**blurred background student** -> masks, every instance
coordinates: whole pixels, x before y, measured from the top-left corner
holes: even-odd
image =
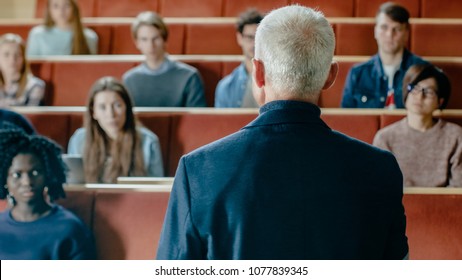
[[[163,176],[163,168],[161,151],[158,137],[148,129],[140,126],[132,110],[132,102],[126,89],[121,82],[112,77],[103,77],[95,82],[91,89],[84,121],[84,127],[77,130],[70,139],[68,149],[68,154],[81,154],[83,158],[86,182],[115,183],[119,176],[143,176],[158,177]]]
[[[30,32],[28,37],[27,56],[60,55],[83,54],[96,54],[98,45],[98,35],[92,30],[82,26],[78,4],[75,0],[49,0],[47,6],[45,17],[45,24],[34,27]]]
[[[55,199],[66,197],[62,186],[65,181],[65,168],[61,158],[61,150],[58,145],[44,137],[34,135],[30,137],[21,130],[0,130],[0,149],[2,153],[0,160],[0,185],[0,199],[8,199],[9,208],[0,214],[0,259],[4,260],[19,259],[95,259],[95,249],[93,239],[90,232],[81,220],[69,211],[60,206],[52,203]]]
[[[25,44],[22,38],[16,34],[8,33],[0,36],[0,107],[11,106],[35,106],[42,105],[45,89],[45,83],[40,79],[32,75],[25,56]]]
[[[455,187],[462,187],[462,128],[456,124],[450,123],[433,116],[434,111],[444,109],[448,102],[451,90],[451,86],[448,78],[441,70],[429,64],[418,64],[413,66],[407,71],[403,80],[403,101],[407,110],[407,117],[379,131],[376,135],[373,144],[378,147],[391,151],[395,155],[403,173],[405,186],[440,187],[450,186]]]

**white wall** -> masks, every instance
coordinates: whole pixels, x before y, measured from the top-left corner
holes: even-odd
[[[34,18],[35,12],[36,0],[0,0],[0,18]]]

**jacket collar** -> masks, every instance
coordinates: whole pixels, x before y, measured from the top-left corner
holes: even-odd
[[[311,103],[299,101],[283,100],[268,102],[260,108],[260,115],[255,120],[248,124],[245,128],[250,127],[259,126],[288,123],[314,123],[319,124],[328,128],[328,126],[321,120],[320,116],[321,112],[319,107]]]
[[[374,65],[374,71],[377,73],[373,76],[380,77],[384,77],[385,75],[383,68],[382,62],[378,53],[377,54],[372,57],[372,58]],[[398,70],[399,71],[403,70],[408,68],[408,61],[411,55],[411,53],[405,48],[403,51],[403,55],[400,66]]]

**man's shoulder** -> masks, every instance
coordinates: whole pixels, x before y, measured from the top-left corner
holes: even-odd
[[[141,64],[130,69],[123,74],[123,79],[124,83],[127,79],[130,79],[138,75],[142,74],[142,71],[143,65]]]
[[[368,60],[360,63],[358,63],[352,66],[351,71],[354,72],[372,71],[377,59],[378,59],[376,55],[374,56]]]
[[[192,75],[194,74],[198,74],[199,73],[198,69],[190,65],[180,61],[176,61],[172,60],[170,62],[172,66],[171,67],[170,71],[172,71],[182,73],[188,73]]]

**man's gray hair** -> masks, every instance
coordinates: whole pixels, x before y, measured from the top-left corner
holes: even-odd
[[[318,94],[324,85],[330,69],[335,49],[335,39],[332,27],[321,12],[305,7],[294,5],[275,10],[265,16],[257,29],[256,35],[255,58],[263,61],[266,83],[272,87],[277,95],[304,98]]]

